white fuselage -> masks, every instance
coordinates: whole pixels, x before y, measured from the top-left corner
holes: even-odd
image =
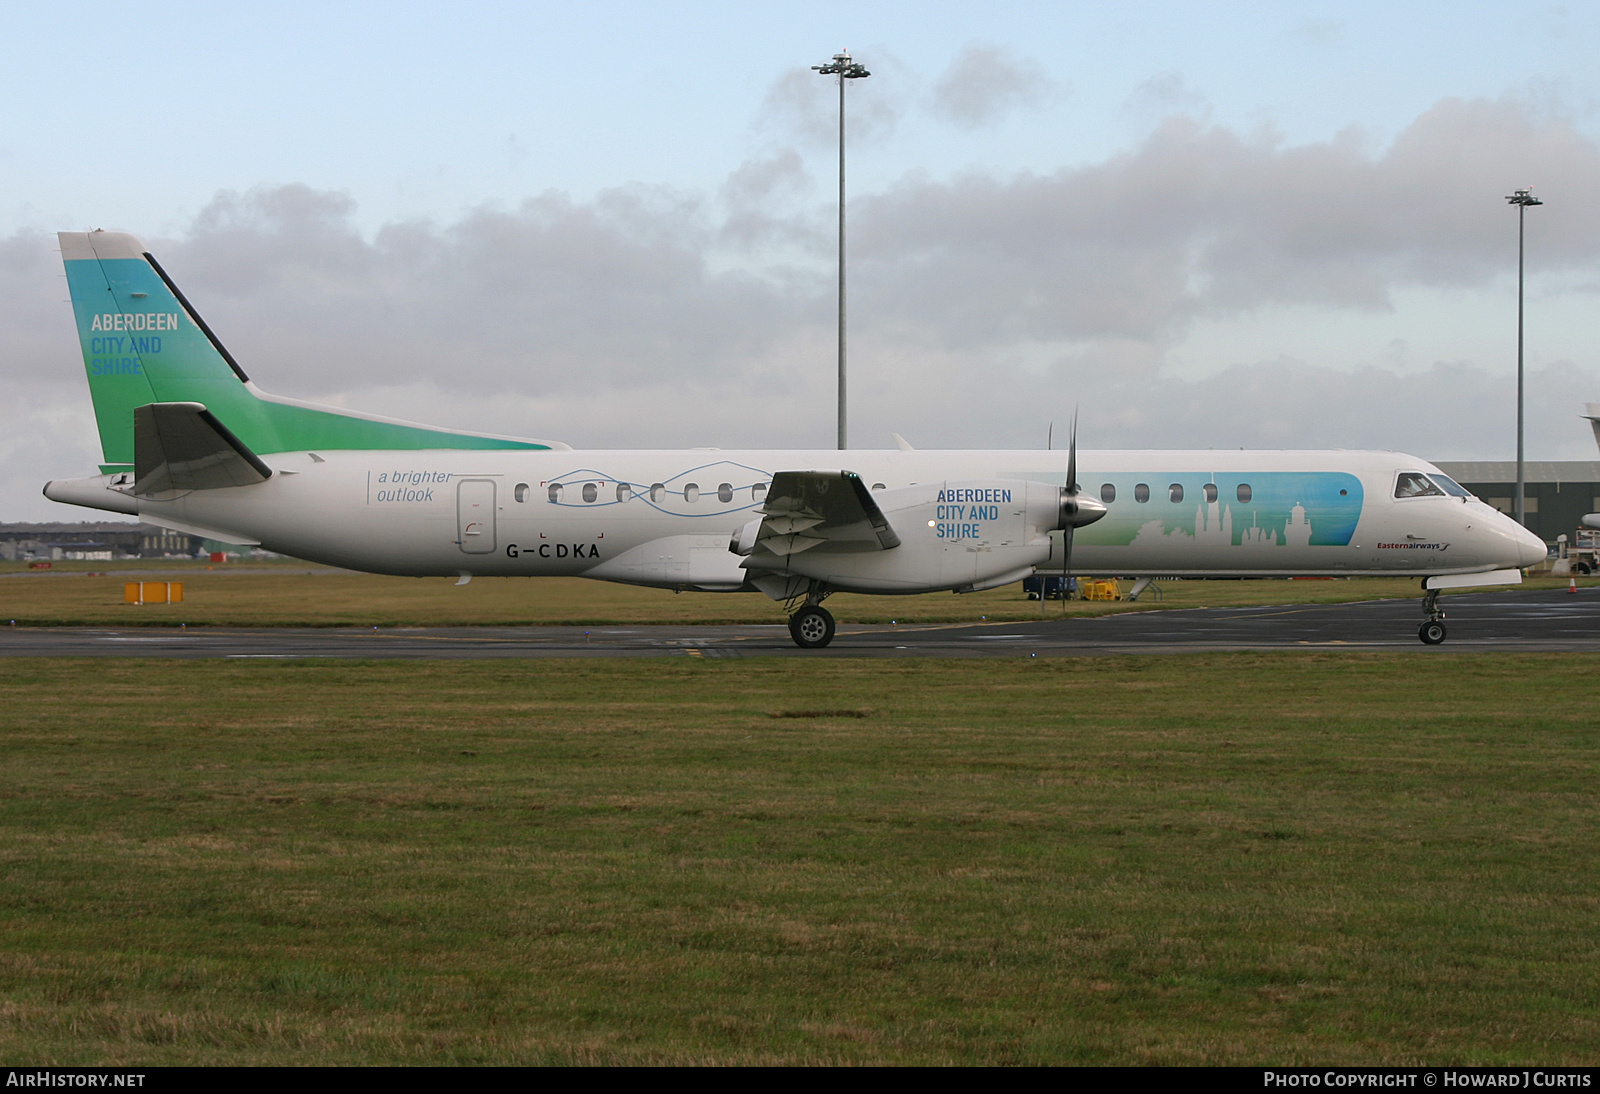
[[[1022,511],[986,503],[1011,494],[931,490],[942,483],[1065,484],[1065,453],[1052,451],[423,451],[292,452],[262,455],[275,474],[257,485],[192,492],[165,500],[137,499],[141,518],[195,528],[290,555],[348,568],[399,575],[583,576],[670,588],[749,589],[728,538],[759,514],[765,486],[779,470],[843,469],[859,473],[903,542],[864,564],[861,573],[893,574],[896,559],[941,555],[947,562],[937,579],[897,583],[868,576],[831,582],[836,587],[888,593],[975,586],[962,567],[1014,580],[1025,572],[1061,566],[1060,539],[1020,525]],[[1447,496],[1396,498],[1399,472],[1437,470],[1415,457],[1389,452],[1080,452],[1078,481],[1087,497],[1106,498],[1107,517],[1076,532],[1072,563],[1075,572],[1128,575],[1459,574],[1530,565],[1544,556],[1544,544],[1478,499]]]

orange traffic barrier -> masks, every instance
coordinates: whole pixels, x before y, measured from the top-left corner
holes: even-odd
[[[183,582],[127,582],[125,586],[125,603],[136,604],[169,603],[179,603],[183,601]]]

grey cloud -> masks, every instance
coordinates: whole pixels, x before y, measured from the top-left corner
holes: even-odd
[[[1139,443],[1135,438],[1159,436],[1161,447],[1332,448],[1398,449],[1432,460],[1514,458],[1513,378],[1507,371],[1465,361],[1440,361],[1426,368],[1407,369],[1367,366],[1351,371],[1310,365],[1286,355],[1276,360],[1237,365],[1208,377],[1140,385],[1136,398],[1112,401],[1133,394],[1132,385],[1112,385],[1084,407],[1084,426],[1114,445]],[[1578,393],[1600,390],[1600,368],[1557,362],[1530,372],[1528,421],[1537,434],[1531,441],[1552,458],[1595,459],[1594,441],[1579,416]]]
[[[783,140],[805,146],[836,145],[838,137],[838,106],[837,77],[822,75],[808,68],[793,68],[780,75],[769,88],[759,113],[758,126]],[[849,139],[870,141],[883,138],[895,129],[901,114],[901,95],[893,82],[868,78],[847,81],[847,127]],[[854,58],[881,74],[882,68],[876,58]],[[883,62],[896,67],[889,57]]]
[[[1203,110],[1207,103],[1206,96],[1189,86],[1181,72],[1169,69],[1152,76],[1137,86],[1124,103],[1124,109],[1137,114],[1162,116],[1180,112],[1192,114]]]
[[[1171,117],[1132,150],[1097,164],[1040,175],[915,178],[852,202],[852,437],[875,445],[896,429],[924,446],[1035,446],[1081,402],[1087,443],[1096,446],[1369,446],[1406,448],[1425,456],[1496,458],[1510,396],[1507,377],[1474,361],[1416,367],[1422,347],[1354,371],[1307,366],[1304,346],[1195,381],[1168,376],[1164,357],[1198,317],[1225,318],[1276,305],[1384,309],[1395,286],[1484,287],[1514,263],[1515,217],[1502,195],[1529,183],[1550,203],[1529,213],[1530,269],[1572,271],[1571,285],[1591,283],[1600,253],[1600,213],[1585,201],[1600,185],[1600,149],[1565,120],[1514,103],[1445,100],[1421,116],[1387,148],[1373,149],[1355,132],[1312,146]],[[635,185],[582,202],[550,191],[508,208],[478,208],[449,223],[405,222],[363,235],[350,197],[295,185],[219,195],[180,239],[146,241],[241,361],[267,390],[430,421],[561,439],[585,446],[829,445],[832,431],[833,301],[831,217],[801,212],[820,176],[790,150],[744,165],[715,196]],[[28,232],[0,240],[0,383],[0,516],[67,515],[36,496],[44,478],[89,471],[97,457],[82,368],[53,239]],[[1600,394],[1600,374],[1582,362],[1534,369],[1533,446],[1543,457],[1594,458],[1574,404]]]
[[[1087,167],[1002,179],[976,173],[948,181],[914,179],[856,203],[852,251],[862,298],[857,310],[927,342],[976,346],[1014,339],[1134,337],[1162,343],[1199,315],[1228,315],[1267,305],[1297,304],[1367,309],[1385,309],[1395,285],[1470,286],[1485,284],[1514,262],[1515,220],[1502,195],[1530,180],[1549,204],[1530,213],[1530,269],[1587,268],[1600,256],[1600,211],[1585,196],[1600,189],[1600,147],[1562,119],[1536,117],[1516,102],[1444,100],[1417,119],[1387,150],[1373,154],[1355,130],[1318,145],[1288,146],[1270,132],[1248,136],[1180,116],[1168,119],[1136,150]]]
[[[745,250],[776,246],[798,246],[803,250],[820,240],[814,218],[806,208],[810,203],[812,178],[805,161],[794,148],[784,148],[769,156],[745,161],[723,184],[720,195],[724,213],[719,229],[719,240]]]
[[[712,274],[705,261],[713,232],[698,196],[641,187],[610,191],[585,204],[553,192],[539,195],[510,210],[479,209],[444,227],[417,222],[385,226],[369,242],[355,228],[345,201],[296,186],[221,197],[201,215],[187,240],[161,245],[155,253],[249,372],[277,377],[263,386],[327,392],[378,382],[406,382],[443,375],[477,390],[539,390],[580,384],[618,386],[672,372],[726,378],[761,356],[791,310],[772,287],[747,274]]]
[[[1344,39],[1345,25],[1341,22],[1332,20],[1304,18],[1289,28],[1288,35],[1290,39],[1309,47],[1321,49],[1340,44]]]
[[[962,128],[975,129],[993,122],[1010,110],[1039,104],[1055,89],[1041,67],[1002,48],[979,44],[971,44],[964,48],[934,85],[930,101],[932,112]]]
[[[858,396],[854,434],[863,446],[883,445],[891,429],[927,447],[1043,447],[1052,420],[1058,444],[1075,409],[1080,413],[1079,442],[1085,448],[1393,449],[1432,459],[1514,459],[1513,376],[1511,370],[1465,361],[1441,361],[1420,369],[1366,366],[1351,370],[1312,365],[1292,356],[1235,365],[1210,376],[1191,378],[1152,375],[1140,361],[1124,369],[1121,356],[1139,347],[1114,345],[1075,356],[1042,374],[1022,373],[969,357],[922,359],[861,350],[854,355],[863,384],[889,360],[883,380]],[[1580,414],[1584,394],[1600,392],[1600,366],[1558,362],[1529,370],[1529,451],[1539,450],[1541,459],[1594,460],[1594,437]]]
[[[804,189],[810,181],[804,162],[793,148],[782,150],[768,158],[747,160],[729,176],[722,188],[724,199],[734,207],[745,208],[766,204],[776,197]]]

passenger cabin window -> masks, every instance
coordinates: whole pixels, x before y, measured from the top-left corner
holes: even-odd
[[[648,498],[653,503],[660,503],[664,501],[666,490],[664,484],[658,482],[651,485],[649,489]]]
[[[886,485],[880,482],[872,484],[871,489],[874,491],[881,491],[886,489]]]
[[[1394,497],[1398,499],[1428,496],[1445,496],[1445,492],[1426,475],[1419,472],[1402,472],[1397,476]]]
[[[684,487],[683,494],[684,501],[691,503],[698,501],[699,493],[699,486],[695,483],[686,483]]]
[[[758,502],[764,500],[768,489],[768,484],[759,483],[752,486],[752,500]]]
[[[1236,496],[1240,503],[1247,503],[1251,501],[1253,494],[1250,484],[1241,484],[1237,487]]]
[[[733,497],[733,488],[731,484],[726,482],[719,484],[717,491],[717,495],[719,502],[728,503],[732,501]]]
[[[630,500],[632,496],[632,486],[628,483],[618,483],[615,490],[616,500],[619,502],[626,502]]]
[[[598,493],[597,486],[593,481],[582,485],[582,498],[585,503],[592,503],[597,500]]]
[[[1102,503],[1109,504],[1115,501],[1116,495],[1116,489],[1114,484],[1110,483],[1104,483],[1100,489],[1100,495]]]
[[[549,484],[548,491],[548,498],[550,502],[559,504],[561,502],[563,489],[561,484],[557,483]]]
[[[1203,486],[1203,491],[1206,503],[1213,503],[1217,501],[1218,497],[1218,490],[1215,484],[1208,483]]]
[[[1141,503],[1149,502],[1150,492],[1149,484],[1137,483],[1134,489],[1134,497],[1136,502]]]
[[[1184,490],[1182,484],[1174,483],[1169,485],[1169,501],[1172,503],[1179,503],[1183,501],[1184,497]]]
[[[526,503],[528,499],[529,489],[529,484],[525,483],[518,483],[514,488],[514,498],[517,503]]]

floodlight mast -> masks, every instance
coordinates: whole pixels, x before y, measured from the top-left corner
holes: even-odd
[[[847,49],[835,55],[829,64],[811,67],[822,75],[837,75],[839,90],[839,199],[838,222],[838,375],[837,446],[842,452],[847,446],[846,320],[845,165],[845,84],[847,80],[869,77],[870,73],[860,63],[854,63]]]
[[[1524,218],[1526,208],[1544,203],[1531,195],[1531,189],[1517,189],[1507,200],[1518,207],[1519,228],[1518,235],[1518,302],[1517,325],[1517,434],[1515,516],[1517,523],[1525,527],[1524,393]]]

